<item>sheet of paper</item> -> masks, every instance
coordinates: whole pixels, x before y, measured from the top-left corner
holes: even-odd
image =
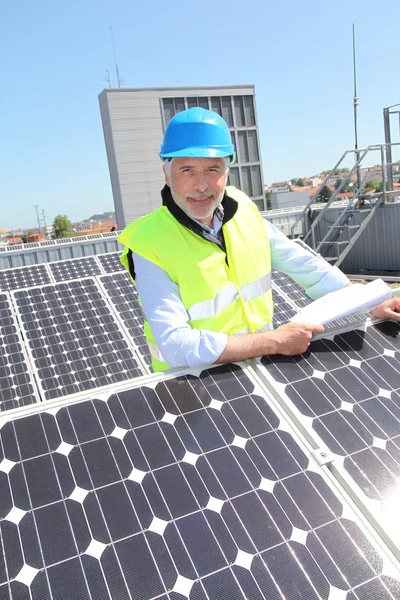
[[[330,293],[315,301],[300,310],[291,320],[297,322],[306,322],[323,325],[333,320],[354,314],[367,312],[391,297],[391,288],[381,279],[377,279],[365,285],[361,284],[355,284],[334,292]]]

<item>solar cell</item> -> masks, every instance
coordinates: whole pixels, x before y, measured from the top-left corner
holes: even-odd
[[[141,355],[143,357],[149,368],[151,368],[151,359],[150,354],[143,330],[143,316],[142,311],[139,305],[138,296],[135,286],[133,285],[127,272],[98,277],[100,280],[122,320],[129,334]]]
[[[34,403],[38,401],[37,392],[30,373],[18,330],[18,325],[14,318],[9,300],[6,294],[0,294],[0,411],[5,411]]]
[[[43,263],[39,265],[35,265],[24,267],[0,270],[0,291],[6,291],[25,288],[37,285],[41,285],[51,283],[51,280],[46,267]]]
[[[337,335],[331,340],[323,339],[311,343],[310,351],[299,357],[263,357],[262,363],[275,383],[280,383],[280,393],[295,407],[300,419],[316,439],[317,444],[328,449],[333,456],[333,467],[338,468],[346,480],[351,481],[357,497],[363,497],[370,507],[375,503],[373,515],[386,530],[400,549],[400,530],[397,526],[398,518],[393,509],[398,510],[400,495],[399,481],[400,477],[400,324],[387,321],[367,327],[365,331],[356,330]]]
[[[82,278],[101,274],[101,269],[95,258],[92,256],[79,258],[63,261],[49,263],[50,269],[56,282]]]
[[[96,256],[101,264],[105,272],[108,273],[116,272],[120,271],[124,271],[124,267],[122,265],[120,261],[120,252],[113,252],[115,253],[110,253]]]
[[[201,600],[320,599],[337,598],[395,600],[400,594],[399,577],[385,573],[387,560],[352,512],[332,490],[319,467],[294,438],[286,421],[262,398],[262,392],[239,366],[225,366],[203,372],[200,378],[189,376],[174,378],[113,394],[106,401],[93,399],[9,421],[0,428],[0,455],[1,541],[4,560],[0,568],[0,597],[68,600],[132,598],[144,600]]]
[[[87,279],[30,289],[13,293],[25,335],[45,399],[51,399],[81,392],[133,378],[143,373],[138,363],[134,351],[130,349],[102,294],[93,279]]]

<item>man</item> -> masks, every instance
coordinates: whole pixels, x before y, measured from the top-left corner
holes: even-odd
[[[345,287],[350,282],[343,273],[320,258],[313,256],[288,239],[271,224],[262,219],[255,205],[245,194],[233,187],[226,187],[230,164],[236,159],[230,133],[224,120],[216,113],[198,107],[177,114],[167,125],[159,157],[163,160],[166,184],[162,191],[162,206],[150,214],[136,220],[121,233],[119,240],[125,246],[121,259],[135,282],[146,319],[144,328],[155,371],[187,366],[195,366],[243,360],[268,354],[294,355],[306,351],[314,333],[323,333],[323,326],[304,323],[289,323],[272,331],[273,305],[271,287],[271,267],[289,275],[304,288],[311,300]],[[391,299],[373,311],[375,317],[400,319],[400,301]]]

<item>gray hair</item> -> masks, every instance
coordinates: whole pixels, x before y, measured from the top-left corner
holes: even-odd
[[[167,158],[163,163],[164,168],[168,176],[169,178],[171,174],[171,167],[173,158]],[[224,171],[225,173],[229,170],[231,157],[227,156],[228,157],[222,157],[224,161],[224,166],[225,170]]]

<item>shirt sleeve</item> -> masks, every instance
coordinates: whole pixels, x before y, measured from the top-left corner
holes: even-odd
[[[289,276],[304,289],[306,294],[310,299],[314,300],[330,292],[336,291],[343,288],[350,283],[348,277],[337,268],[331,265],[321,257],[315,256],[291,240],[290,240],[271,223],[264,219],[266,229],[270,244],[271,250],[272,268],[277,270]]]
[[[136,287],[141,300],[144,313],[150,325],[158,347],[164,360],[171,368],[200,366],[214,363],[225,349],[227,342],[227,334],[205,330],[192,329],[188,323],[189,318],[181,299],[179,289],[166,272],[158,266],[138,255],[133,253],[136,277]]]

